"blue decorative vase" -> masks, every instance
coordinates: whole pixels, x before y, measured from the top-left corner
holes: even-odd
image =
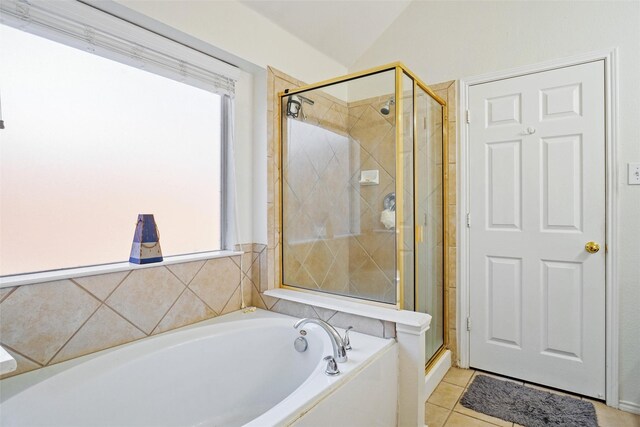
[[[159,235],[153,214],[139,214],[133,240],[129,262],[137,264],[144,264],[158,262],[163,260],[159,239]]]

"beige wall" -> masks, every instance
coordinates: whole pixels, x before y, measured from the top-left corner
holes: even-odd
[[[620,344],[619,349],[620,377],[620,400],[636,406],[640,404],[640,291],[640,186],[627,186],[627,162],[640,162],[640,83],[640,2],[636,1],[455,1],[414,1],[351,68],[357,70],[399,59],[430,82],[458,79],[613,47],[619,48],[619,98],[618,103],[619,113],[617,165],[619,170],[615,192],[618,197],[618,273],[620,308]]]
[[[2,377],[8,377],[137,340],[240,309],[241,304],[240,281],[242,277],[245,304],[251,305],[258,292],[266,264],[265,245],[243,245],[245,255],[169,265],[0,289],[0,343],[18,362],[17,370]],[[263,302],[258,297],[255,304]]]

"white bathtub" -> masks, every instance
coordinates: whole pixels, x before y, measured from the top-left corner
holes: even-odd
[[[394,341],[353,333],[349,362],[338,364],[342,373],[335,377],[325,376],[322,357],[333,353],[326,332],[314,324],[305,325],[309,347],[303,354],[293,350],[293,340],[300,335],[293,327],[296,318],[259,310],[253,313],[236,312],[192,326],[0,381],[0,426],[247,426],[260,427],[285,425],[312,426],[393,426],[396,422],[397,376],[397,346]]]

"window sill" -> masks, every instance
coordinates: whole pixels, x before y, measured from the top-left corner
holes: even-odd
[[[33,273],[22,274],[11,276],[0,277],[0,288],[47,282],[73,278],[133,270],[183,263],[204,260],[233,256],[242,255],[242,251],[213,251],[193,254],[180,255],[165,257],[163,261],[149,264],[136,264],[125,262],[99,265]]]

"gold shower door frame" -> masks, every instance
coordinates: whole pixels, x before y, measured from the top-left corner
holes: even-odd
[[[284,258],[283,231],[283,208],[282,204],[283,186],[283,166],[282,98],[288,96],[388,71],[395,70],[395,99],[400,100],[403,93],[403,76],[409,77],[413,83],[412,119],[413,141],[413,187],[414,201],[413,205],[414,257],[415,262],[417,231],[417,204],[415,200],[415,193],[418,185],[416,172],[418,143],[416,128],[418,124],[417,89],[421,89],[442,106],[442,158],[445,165],[448,157],[448,111],[446,102],[438,96],[419,78],[401,62],[395,62],[361,71],[278,93],[278,148],[279,169],[278,173],[280,190],[279,211],[278,221],[279,225],[278,241],[280,248],[280,259],[278,283],[280,288],[289,289],[326,296],[325,293],[287,285],[283,281]],[[405,285],[404,258],[401,247],[404,240],[404,193],[403,189],[404,179],[404,164],[402,154],[404,131],[403,103],[398,101],[395,104],[396,126],[396,178],[395,182],[397,234],[396,241],[401,243],[396,245],[396,269],[398,273],[398,282],[396,288],[396,305],[343,296],[337,297],[372,305],[388,307],[392,306],[401,311],[404,307],[404,289]],[[447,242],[449,238],[448,221],[448,167],[442,167],[443,219],[443,241]],[[443,250],[443,319],[444,331],[448,331],[448,302],[447,287],[449,258],[447,250]],[[426,370],[436,360],[448,346],[448,337],[445,332],[442,347],[427,361]],[[418,301],[418,269],[414,269],[414,301]]]

